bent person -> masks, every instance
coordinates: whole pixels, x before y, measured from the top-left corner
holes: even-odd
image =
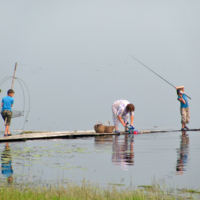
[[[118,133],[119,133],[118,127],[119,123],[120,122],[126,129],[126,124],[128,121],[128,114],[130,114],[130,123],[133,128],[134,114],[135,106],[128,101],[126,100],[118,100],[114,102],[112,106],[113,118],[113,120],[115,128],[115,132]]]
[[[189,128],[185,125],[188,124],[189,124],[190,118],[190,113],[188,100],[185,94],[184,93],[184,86],[179,86],[181,87],[176,87],[177,91],[178,99],[176,99],[180,101],[180,109],[181,117],[182,129],[181,129],[182,131],[189,130]]]
[[[14,102],[14,97],[13,99],[14,93],[15,92],[11,89],[9,89],[7,93],[7,96],[2,99],[2,105],[1,103],[2,109],[1,114],[3,119],[5,122],[5,131],[4,136],[10,136],[11,134],[9,130],[9,127],[11,123],[12,114],[12,110],[11,108]]]

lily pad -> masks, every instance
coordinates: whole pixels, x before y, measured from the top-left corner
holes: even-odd
[[[125,186],[125,184],[121,184],[113,183],[108,183],[108,185],[119,186]]]
[[[35,155],[32,156],[34,157],[41,157],[41,155],[37,154]]]

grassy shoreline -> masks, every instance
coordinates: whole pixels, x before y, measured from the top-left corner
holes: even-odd
[[[91,200],[121,200],[147,200],[145,199],[152,200],[172,200],[199,199],[199,191],[193,191],[192,193],[188,191],[178,190],[168,190],[162,189],[159,185],[143,186],[136,188],[123,188],[115,186],[111,186],[109,185],[105,188],[100,187],[97,185],[86,182],[83,182],[81,186],[75,183],[69,183],[65,186],[59,185],[61,186],[50,186],[49,188],[43,187],[31,187],[27,185],[26,186],[22,185],[22,186],[9,185],[5,186],[1,185],[0,190],[0,200],[14,200],[18,199],[23,200],[51,200],[49,199],[56,200],[80,200],[84,199]]]

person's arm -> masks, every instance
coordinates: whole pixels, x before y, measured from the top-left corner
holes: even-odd
[[[12,107],[14,103],[14,98],[11,103],[11,107]]]
[[[181,94],[178,98],[178,100],[184,104],[186,103],[184,99],[183,99]]]
[[[175,87],[175,89],[184,89],[184,86],[178,86],[180,87]]]
[[[180,90],[184,93],[184,86],[178,86],[180,87],[175,87],[175,89],[179,89]]]
[[[132,125],[133,127],[134,115],[130,115],[131,126]]]
[[[1,104],[1,107],[3,107],[3,101]]]
[[[122,125],[125,127],[126,125],[123,121],[120,115],[118,115],[118,118]]]

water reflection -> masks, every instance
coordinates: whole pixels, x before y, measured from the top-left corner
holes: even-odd
[[[177,161],[176,170],[178,175],[183,175],[183,171],[186,171],[187,162],[188,162],[189,146],[189,136],[190,135],[186,134],[186,131],[182,131],[182,135],[179,137],[181,138],[180,147],[181,148],[177,149],[178,157]]]
[[[113,152],[112,157],[112,161],[115,165],[119,165],[123,166],[123,169],[127,169],[126,166],[129,165],[134,165],[134,157],[133,138],[134,138],[133,135],[124,135],[124,137],[116,136],[114,136],[114,141],[112,146]]]
[[[105,148],[105,145],[110,145],[108,146],[112,145],[113,141],[113,136],[111,135],[106,135],[104,136],[96,136],[95,139],[95,147],[101,148]]]
[[[127,166],[130,165],[134,165],[134,147],[133,149],[134,136],[132,135],[123,135],[119,136],[101,136],[95,137],[95,146],[101,148],[105,148],[105,145],[112,145],[112,161],[114,165],[121,165],[123,170],[127,170]]]
[[[12,174],[13,174],[12,164],[12,160],[11,151],[9,145],[9,143],[6,143],[5,148],[6,149],[2,152],[1,157],[1,163],[2,161],[1,170],[2,174],[7,178],[8,183],[9,183],[13,182],[13,178]]]

